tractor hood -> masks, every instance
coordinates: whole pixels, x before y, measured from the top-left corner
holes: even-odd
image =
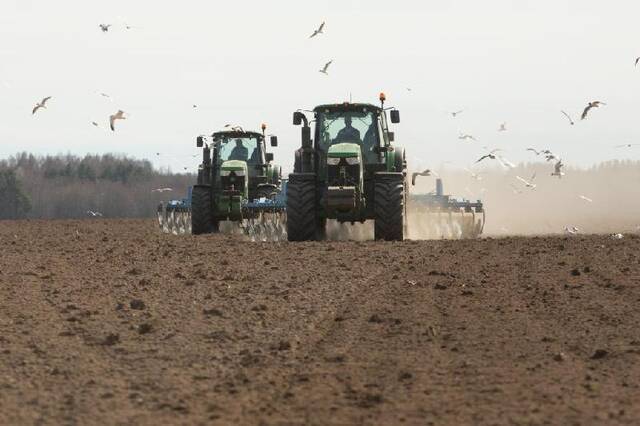
[[[229,175],[229,173],[233,171],[238,176],[246,176],[248,173],[247,163],[245,161],[235,160],[229,160],[223,162],[220,167],[220,172],[221,176]]]
[[[332,158],[351,158],[355,157],[360,158],[361,154],[361,149],[359,144],[355,143],[339,143],[329,147],[327,154],[327,157]]]

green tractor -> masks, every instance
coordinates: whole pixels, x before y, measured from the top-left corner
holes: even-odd
[[[294,172],[290,174],[287,190],[287,229],[289,241],[321,240],[326,237],[326,219],[335,219],[341,223],[354,223],[374,219],[374,235],[376,240],[401,241],[407,235],[406,213],[408,188],[405,153],[403,149],[393,145],[394,133],[389,131],[386,111],[390,110],[390,121],[398,124],[400,120],[399,111],[393,108],[384,109],[385,95],[380,93],[381,106],[349,102],[316,106],[313,111],[315,126],[313,137],[309,121],[302,111],[294,112],[293,125],[301,125],[302,147],[295,152]]]
[[[199,167],[197,183],[193,188],[191,198],[191,218],[193,234],[203,234],[219,232],[221,221],[233,221],[243,226],[247,220],[262,219],[264,213],[282,213],[271,202],[279,196],[281,185],[281,167],[273,164],[273,153],[266,152],[266,125],[262,124],[262,133],[242,130],[239,126],[230,130],[213,133],[210,137],[200,135],[197,139],[197,146],[203,148],[203,161]],[[277,136],[270,136],[270,146],[277,147]],[[266,200],[269,202],[251,203],[255,200]]]

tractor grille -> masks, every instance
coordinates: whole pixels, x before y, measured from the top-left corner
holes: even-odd
[[[329,186],[358,186],[359,182],[359,165],[349,165],[344,158],[340,160],[339,165],[327,165],[327,182]]]
[[[221,176],[221,182],[223,190],[232,190],[230,189],[241,190],[244,186],[244,182],[245,176],[237,176],[235,172],[231,171],[227,176]]]

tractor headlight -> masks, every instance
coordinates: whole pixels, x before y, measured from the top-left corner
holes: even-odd
[[[345,159],[348,165],[356,165],[360,163],[360,161],[358,157],[346,157]]]
[[[327,165],[338,165],[340,161],[340,158],[338,157],[328,157],[327,160]]]

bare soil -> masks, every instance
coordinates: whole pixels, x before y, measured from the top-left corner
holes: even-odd
[[[192,237],[161,235],[152,221],[85,220],[0,222],[0,424],[608,424],[639,424],[640,412],[640,238],[631,234],[620,240],[602,236],[504,238],[458,241],[271,243],[251,243],[226,235]]]

